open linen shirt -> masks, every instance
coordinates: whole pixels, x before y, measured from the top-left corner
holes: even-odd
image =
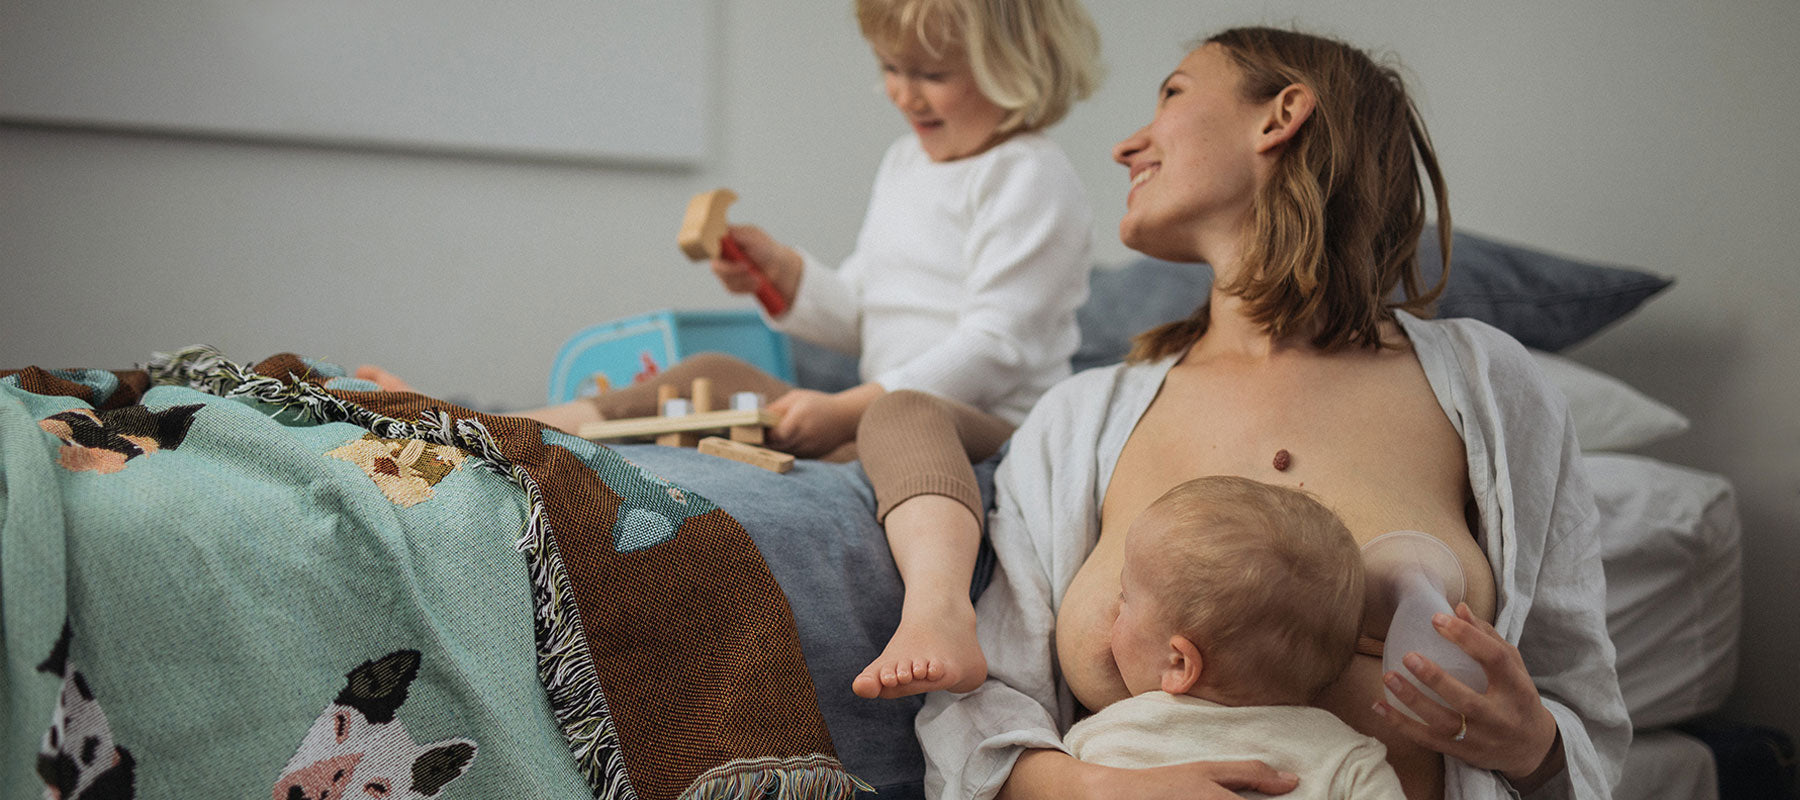
[[[1478,539],[1493,569],[1497,591],[1496,630],[1519,647],[1544,703],[1557,720],[1566,754],[1567,772],[1534,793],[1534,797],[1606,798],[1618,779],[1631,734],[1604,619],[1604,585],[1593,498],[1587,486],[1565,399],[1543,379],[1529,353],[1507,334],[1473,320],[1422,320],[1398,314],[1442,408],[1466,444],[1470,484],[1479,510]],[[1072,723],[1076,704],[1056,665],[1053,636],[1064,593],[1099,536],[1101,500],[1124,444],[1180,353],[1155,362],[1093,369],[1074,376],[1048,392],[1016,434],[996,476],[997,505],[988,522],[998,566],[977,607],[979,639],[988,661],[989,680],[969,694],[931,693],[915,723],[927,760],[926,790],[932,798],[992,798],[1004,782],[1025,748],[1063,749],[1060,736]],[[1446,799],[1489,800],[1518,795],[1501,775],[1446,757]]]

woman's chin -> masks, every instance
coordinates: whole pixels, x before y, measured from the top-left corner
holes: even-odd
[[[1180,261],[1185,259],[1171,256],[1180,250],[1162,228],[1143,218],[1143,214],[1134,214],[1129,212],[1119,221],[1118,232],[1121,243],[1133,250],[1151,257],[1171,261]]]
[[[1171,262],[1184,263],[1204,263],[1204,257],[1197,253],[1189,242],[1181,241],[1174,241],[1164,238],[1146,236],[1122,224],[1120,231],[1121,242],[1131,249],[1149,257]]]

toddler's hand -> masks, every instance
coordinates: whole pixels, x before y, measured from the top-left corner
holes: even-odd
[[[797,251],[778,242],[756,226],[744,225],[728,226],[728,233],[753,263],[759,267],[791,307],[803,269],[803,259]],[[742,294],[754,292],[759,282],[750,272],[750,265],[740,261],[734,261],[722,256],[711,261],[711,267],[715,275],[729,291]]]
[[[771,444],[784,451],[805,458],[816,458],[826,455],[855,437],[862,407],[845,396],[804,389],[794,389],[774,401],[767,408],[781,417],[770,433]]]

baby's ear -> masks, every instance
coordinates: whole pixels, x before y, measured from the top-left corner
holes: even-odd
[[[1198,648],[1185,636],[1177,634],[1170,637],[1166,654],[1160,688],[1171,695],[1183,695],[1188,693],[1199,684],[1203,669],[1203,660]]]

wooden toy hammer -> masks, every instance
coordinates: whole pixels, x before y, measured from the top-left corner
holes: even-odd
[[[720,188],[693,196],[688,206],[678,236],[678,244],[683,253],[694,260],[723,257],[749,264],[749,274],[756,280],[755,296],[771,316],[781,316],[787,309],[787,302],[759,266],[750,260],[727,232],[726,209],[738,197],[730,189]]]

